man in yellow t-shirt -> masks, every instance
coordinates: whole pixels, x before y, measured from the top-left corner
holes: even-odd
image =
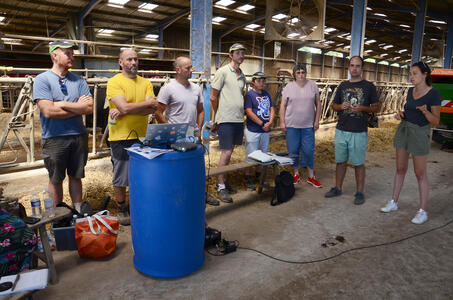
[[[138,137],[145,137],[148,121],[148,114],[154,113],[157,107],[157,101],[154,94],[151,82],[144,78],[137,75],[138,65],[138,59],[136,50],[128,48],[121,50],[119,57],[119,64],[122,68],[122,72],[116,75],[109,80],[107,86],[107,97],[109,101],[109,138],[111,150],[111,158],[113,166],[113,183],[115,198],[117,202],[119,210],[119,220],[122,225],[130,225],[130,220],[129,209],[126,203],[126,188],[128,185],[128,171],[129,157],[125,149],[138,142]]]

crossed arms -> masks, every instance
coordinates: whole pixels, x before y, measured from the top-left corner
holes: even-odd
[[[58,101],[54,101],[46,99],[38,99],[37,104],[41,112],[45,118],[58,119],[66,119],[71,118],[75,116],[87,114],[91,114],[93,110],[93,97],[86,95],[80,96],[77,102]]]

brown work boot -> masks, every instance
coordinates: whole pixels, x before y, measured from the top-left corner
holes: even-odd
[[[121,203],[117,203],[118,209],[118,218],[121,225],[126,226],[130,225],[130,220],[129,207],[126,202],[127,201],[125,201]]]

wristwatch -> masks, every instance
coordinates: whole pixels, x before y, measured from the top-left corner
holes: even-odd
[[[265,122],[263,120],[261,126],[262,128],[265,124]]]

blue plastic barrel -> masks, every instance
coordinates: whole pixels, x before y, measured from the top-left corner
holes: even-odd
[[[173,278],[182,276],[192,273],[202,266],[204,258],[205,202],[205,176],[204,149],[200,144],[195,150],[184,152],[170,152],[150,160],[134,153],[130,153],[129,176],[129,188],[132,242],[134,253],[133,261],[137,270],[147,275],[160,278]]]

